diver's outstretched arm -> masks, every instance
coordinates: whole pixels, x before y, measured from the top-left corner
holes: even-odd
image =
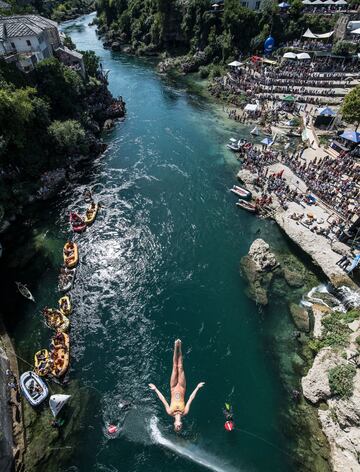
[[[194,400],[199,389],[203,387],[205,384],[205,382],[200,382],[194,390],[190,396],[186,404],[183,415],[187,415],[190,409],[191,404],[193,400]]]
[[[163,404],[165,408],[167,413],[170,415],[171,413],[170,407],[167,401],[163,395],[157,388],[154,384],[149,384],[150,389],[154,391],[156,391],[155,392],[160,400]]]

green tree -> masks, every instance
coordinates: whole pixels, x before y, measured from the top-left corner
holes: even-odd
[[[100,60],[98,56],[96,55],[94,51],[88,50],[90,51],[80,51],[83,56],[84,63],[87,76],[92,77],[96,77],[99,68]]]
[[[80,151],[85,142],[85,132],[82,126],[78,121],[69,119],[71,120],[61,121],[57,120],[51,123],[48,129],[49,134],[53,140],[57,150],[61,155],[75,153]]]
[[[80,100],[84,90],[84,85],[83,80],[78,73],[60,63],[57,59],[51,58],[40,62],[36,66],[33,72],[32,77],[40,95],[45,96],[49,101],[51,108],[51,113],[53,118],[60,118],[74,115],[77,110],[81,108]]]
[[[349,41],[337,41],[332,48],[332,53],[336,55],[345,56],[355,53],[356,51],[357,46],[351,42]]]
[[[346,95],[341,109],[343,118],[346,122],[351,123],[356,125],[356,131],[360,124],[360,85],[357,85]]]

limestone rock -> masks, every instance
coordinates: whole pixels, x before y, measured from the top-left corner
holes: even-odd
[[[255,265],[257,271],[262,272],[266,272],[275,268],[278,264],[275,255],[270,251],[270,247],[264,240],[260,239],[256,239],[252,244],[249,250],[248,256],[251,258]]]
[[[262,305],[267,305],[268,302],[267,291],[271,283],[273,276],[273,272],[278,264],[275,255],[271,252],[267,243],[261,239],[256,239],[251,246],[248,255],[242,258],[241,263],[241,270],[249,282],[248,294],[253,300]]]
[[[289,308],[294,322],[297,328],[301,331],[303,331],[308,332],[310,328],[310,324],[309,315],[306,309],[294,303],[292,303]]]
[[[284,267],[284,277],[289,286],[295,288],[299,288],[303,286],[304,284],[304,275],[301,273],[290,268],[286,267]]]
[[[314,319],[313,336],[318,339],[320,339],[322,335],[322,331],[323,329],[322,324],[322,320],[323,316],[331,312],[331,310],[323,305],[316,304],[312,304],[312,312]]]
[[[360,371],[358,368],[354,381],[354,392],[350,399],[344,400],[335,398],[328,400],[329,409],[324,411],[319,409],[319,416],[323,430],[328,439],[331,450],[331,459],[334,472],[341,472],[345,471],[354,472],[360,472],[360,464],[358,458],[360,454]]]
[[[345,362],[340,356],[333,352],[331,348],[323,348],[317,355],[311,368],[305,377],[302,378],[302,385],[303,393],[306,399],[315,404],[322,400],[325,400],[331,397],[330,387],[328,377],[328,371],[332,368]]]
[[[112,129],[114,126],[114,121],[111,119],[107,119],[104,124],[103,129],[107,131]]]
[[[121,43],[118,41],[113,41],[111,44],[111,50],[114,51],[121,51]]]

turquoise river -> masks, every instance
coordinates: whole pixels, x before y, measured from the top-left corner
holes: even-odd
[[[247,252],[252,241],[260,235],[279,250],[288,250],[287,242],[274,224],[256,218],[235,207],[236,198],[228,190],[235,182],[239,161],[224,147],[230,136],[247,136],[250,130],[227,120],[220,109],[200,95],[183,79],[169,79],[158,74],[152,61],[131,57],[105,50],[90,23],[94,17],[89,15],[62,26],[81,50],[93,50],[100,56],[104,69],[108,70],[110,89],[115,96],[122,95],[127,103],[127,118],[104,137],[109,147],[104,155],[89,165],[56,200],[44,206],[31,231],[37,245],[46,257],[31,262],[18,277],[33,290],[38,304],[20,303],[21,311],[9,323],[19,354],[31,363],[35,351],[48,345],[50,332],[41,321],[40,310],[45,305],[54,306],[58,298],[56,286],[64,241],[70,237],[68,218],[70,209],[84,211],[83,190],[88,185],[103,205],[95,224],[85,233],[77,237],[81,261],[72,295],[76,309],[72,316],[70,386],[74,382],[82,392],[91,392],[91,401],[85,403],[81,423],[81,433],[65,444],[72,452],[65,463],[57,463],[61,453],[56,452],[46,471],[167,472],[235,471],[242,472],[287,472],[307,470],[295,457],[294,448],[301,432],[287,425],[287,413],[294,403],[281,375],[281,362],[297,348],[291,334],[294,329],[283,297],[273,297],[268,308],[261,310],[246,295],[246,284],[239,271],[240,260]],[[194,402],[180,435],[173,433],[172,422],[147,384],[153,381],[168,399],[173,343],[176,338],[182,338],[189,395],[199,381],[207,382]],[[222,408],[226,400],[233,405],[237,430],[232,433],[225,432]],[[116,438],[107,437],[106,425],[110,423],[118,424],[120,431]],[[130,408],[123,408],[124,402],[130,402]]]

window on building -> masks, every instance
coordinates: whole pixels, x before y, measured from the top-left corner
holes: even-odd
[[[259,10],[260,6],[260,3],[262,2],[258,1],[257,1],[255,5],[255,9],[258,10]]]
[[[244,2],[241,2],[241,5],[244,7],[248,8],[249,4],[250,3],[246,1],[242,1]]]
[[[31,41],[30,40],[26,40],[27,45],[30,46],[31,46]]]
[[[16,47],[14,43],[12,41],[11,44],[12,48],[16,49]]]

